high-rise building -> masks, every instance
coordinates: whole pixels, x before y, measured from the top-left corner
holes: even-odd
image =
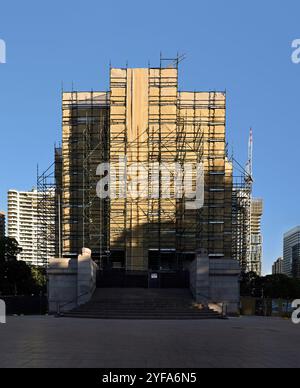
[[[6,237],[5,236],[5,227],[6,223],[5,218],[6,220],[5,212],[1,211],[0,212],[0,238]]]
[[[300,278],[300,226],[297,226],[288,232],[284,234],[283,261],[283,273],[289,276]]]
[[[261,220],[263,212],[263,199],[254,199],[252,195],[253,187],[253,130],[251,127],[250,132],[248,148],[248,158],[245,170],[245,174],[242,178],[238,177],[234,180],[233,191],[233,257],[239,261],[243,273],[253,272],[260,276],[262,268],[263,240],[261,229]]]
[[[252,185],[252,181],[250,178],[244,186],[244,182],[234,185],[233,190],[233,257],[237,259],[240,264],[241,269],[244,273],[248,272],[249,268],[249,263],[251,240],[251,201]]]
[[[283,274],[283,257],[282,259],[281,257],[277,259],[274,263],[272,267],[272,274],[274,275]]]
[[[233,218],[234,234],[233,232],[235,254],[241,266],[242,272],[253,272],[260,276],[262,269],[263,239],[261,232],[261,219],[263,212],[263,201],[260,199],[254,199],[251,197],[252,191],[252,182],[249,184],[242,188],[234,188],[233,193]]]
[[[263,239],[261,231],[261,220],[263,213],[263,199],[251,199],[251,209],[250,232],[250,247],[249,256],[247,262],[247,272],[254,272],[259,276],[261,275],[262,267],[263,243]]]
[[[55,245],[53,241],[49,241],[47,247],[39,248],[38,240],[39,236],[43,231],[42,229],[43,225],[40,220],[40,216],[38,211],[40,201],[44,199],[45,193],[39,193],[35,190],[29,191],[24,191],[10,190],[8,193],[8,237],[15,238],[22,249],[22,251],[18,257],[18,259],[26,262],[31,265],[36,265],[41,266],[47,263],[48,259],[55,256]],[[47,214],[47,225],[55,224],[55,213],[51,214]],[[54,192],[49,192],[47,196],[54,196]]]
[[[58,227],[62,255],[66,257],[77,256],[83,246],[91,248],[94,259],[101,263],[101,267],[122,268],[128,271],[172,271],[184,268],[194,259],[196,250],[206,250],[211,260],[233,258],[233,233],[232,226],[233,182],[232,163],[227,159],[225,126],[226,118],[226,94],[222,92],[180,92],[178,88],[178,67],[168,65],[157,68],[136,69],[112,68],[110,74],[110,92],[63,92],[63,132],[62,147],[56,153],[56,178],[59,208],[57,220],[60,220]],[[157,187],[151,186],[155,172],[148,169],[146,188],[149,195],[145,198],[135,198],[129,195],[100,200],[96,194],[97,182],[107,174],[100,169],[96,174],[98,164],[109,162],[117,172],[124,171],[125,160],[129,168],[138,163],[148,167],[158,163],[164,168],[158,172]],[[166,197],[162,191],[164,172],[176,163],[182,166],[189,163],[195,167],[201,162],[204,167],[204,206],[200,209],[188,208],[185,197]],[[126,190],[126,185],[119,184],[118,190]],[[157,190],[158,196],[152,196],[152,191]],[[170,192],[176,190],[170,183]]]

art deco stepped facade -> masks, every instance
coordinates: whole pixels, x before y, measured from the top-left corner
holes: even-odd
[[[72,92],[63,94],[63,137],[61,153],[58,149],[56,164],[56,181],[60,182],[59,199],[60,238],[62,254],[66,256],[77,256],[83,246],[91,248],[94,258],[100,261],[102,266],[120,267],[135,271],[180,269],[193,259],[198,248],[207,250],[211,259],[232,258],[232,234],[232,164],[227,160],[225,131],[226,111],[226,97],[224,92],[179,92],[178,87],[178,68],[161,67],[142,69],[110,69],[110,92]],[[148,166],[158,163],[166,168],[174,162],[182,166],[186,163],[203,163],[205,174],[205,200],[203,209],[187,209],[185,198],[165,198],[162,192],[163,176],[160,171],[156,188],[150,172],[148,176],[148,193],[151,197],[152,190],[158,190],[158,198],[135,198],[131,197],[100,200],[96,194],[97,182],[105,176],[96,176],[97,165],[108,161],[120,172],[123,168],[125,159],[129,168],[136,162]],[[173,194],[176,188],[171,182],[170,189]],[[196,174],[192,174],[195,186]]]

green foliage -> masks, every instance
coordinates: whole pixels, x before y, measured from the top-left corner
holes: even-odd
[[[270,275],[263,277],[259,277],[254,273],[250,272],[242,275],[241,286],[241,296],[263,297],[277,299],[277,298],[288,299],[296,299],[300,297],[300,279],[290,278],[285,275]]]
[[[17,261],[17,255],[22,251],[15,239],[5,238],[0,240],[0,294],[5,295],[36,295],[46,292],[46,273],[44,269],[33,267],[31,267],[22,261]]]
[[[5,237],[1,239],[0,240],[0,260],[1,262],[16,261],[17,259],[17,255],[21,253],[23,248],[19,247],[18,242],[14,239],[6,237]]]
[[[31,266],[31,275],[35,285],[38,291],[46,292],[47,285],[47,281],[46,270],[43,268]]]
[[[240,287],[242,296],[255,296],[257,284],[259,277],[259,276],[255,274],[257,273],[251,272],[247,273],[243,273],[242,276]]]

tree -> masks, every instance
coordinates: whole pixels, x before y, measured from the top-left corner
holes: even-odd
[[[31,271],[30,267],[23,261],[11,261],[7,263],[7,278],[10,285],[10,290],[12,295],[30,295],[32,292],[32,287],[33,285]]]
[[[41,293],[39,292],[45,293],[47,289],[47,278],[46,271],[44,268],[36,267],[31,267],[31,272],[32,278],[34,283],[35,293]]]
[[[263,297],[277,299],[277,298],[286,299],[295,299],[299,298],[300,292],[300,279],[291,278],[285,275],[270,275],[263,277],[259,277],[254,273],[250,272],[242,275],[241,286],[241,296]]]
[[[292,298],[294,293],[293,284],[292,279],[284,275],[271,275],[265,277],[263,283],[264,291],[264,295],[269,298],[283,298],[285,299]]]
[[[22,252],[22,248],[21,248],[16,240],[8,237],[3,237],[5,238],[0,239],[0,261],[8,262],[17,260],[17,256]]]
[[[26,295],[39,294],[46,291],[46,274],[45,270],[34,267],[30,267],[26,262],[17,260],[17,256],[22,250],[15,239],[5,238],[0,240],[0,293],[7,295]]]
[[[246,273],[243,273],[242,275],[240,287],[241,289],[241,295],[244,296],[256,296],[257,292],[257,288],[259,276],[254,272],[250,272]]]

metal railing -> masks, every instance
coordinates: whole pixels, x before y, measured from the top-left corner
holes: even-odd
[[[57,310],[56,314],[57,316],[61,316],[61,309],[72,304],[75,304],[75,307],[76,309],[79,305],[78,304],[79,299],[87,295],[91,294],[91,292],[86,292],[78,296],[72,300],[68,302],[61,304],[58,301],[57,304]]]

